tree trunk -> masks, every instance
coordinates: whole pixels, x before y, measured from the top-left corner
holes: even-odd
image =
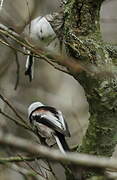
[[[89,103],[90,114],[89,125],[87,131],[80,148],[80,152],[98,155],[111,156],[114,150],[117,140],[116,135],[117,137],[117,90],[117,84],[114,76],[109,78],[106,77],[105,74],[101,74],[101,77],[97,76],[91,76],[84,72],[78,73],[74,73],[71,68],[71,72],[76,80],[78,80],[83,87],[84,87],[88,103]],[[93,64],[97,68],[102,69],[108,67],[112,68],[112,60],[109,53],[102,40],[99,23],[100,19],[100,8],[103,0],[68,0],[65,6],[64,13],[64,38],[66,43],[67,49],[70,55],[70,56],[74,57],[76,61],[78,60],[81,62],[88,64]]]

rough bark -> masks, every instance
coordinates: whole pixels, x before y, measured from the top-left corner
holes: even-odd
[[[87,131],[80,148],[80,152],[98,155],[111,156],[114,150],[114,148],[117,142],[117,92],[117,83],[115,77],[105,78],[103,73],[101,76],[103,77],[90,76],[83,72],[79,74],[73,73],[71,69],[71,72],[76,80],[78,80],[83,87],[84,87],[90,110],[90,114],[89,125]],[[66,42],[67,49],[70,55],[76,59],[80,60],[82,62],[93,64],[99,68],[104,68],[108,67],[112,68],[112,62],[115,63],[111,57],[113,57],[112,54],[115,53],[114,51],[111,51],[109,47],[107,48],[103,43],[100,31],[100,8],[103,1],[101,0],[69,0],[65,6],[64,13],[64,38]]]

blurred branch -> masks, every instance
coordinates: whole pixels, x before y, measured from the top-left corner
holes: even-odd
[[[18,54],[16,50],[14,50],[15,58],[17,68],[16,73],[16,81],[14,89],[16,90],[18,86],[19,82],[20,74],[20,66],[18,56]]]
[[[49,64],[55,68],[56,69],[63,72],[68,74],[71,75],[69,71],[61,68],[57,66],[53,63],[52,64],[52,60],[50,61],[51,60],[43,55],[39,54],[40,55],[34,54],[33,55],[34,57],[43,59],[44,60]],[[4,40],[0,39],[0,42],[5,45],[12,49],[21,53],[25,55],[29,55],[31,54],[24,52],[26,51],[22,51],[22,50],[15,47],[14,47],[10,44]],[[28,49],[27,46],[26,48]]]
[[[18,157],[20,156],[16,156],[14,157],[0,158],[0,164],[10,163],[14,162],[12,163],[18,162],[31,161],[35,161],[35,159],[41,159],[36,156],[28,157],[29,156],[25,157],[27,156]]]
[[[2,111],[2,109],[0,109],[0,114],[1,114],[5,117],[14,122],[15,124],[28,130],[35,134],[39,139],[41,143],[42,144],[47,145],[46,141],[45,143],[45,138],[42,138],[39,134],[37,130],[37,129],[34,128],[29,125],[19,114],[11,104],[10,102],[9,104],[9,102],[4,96],[0,94],[0,98],[4,101],[2,102],[5,102],[14,113],[16,116],[17,117],[21,120],[19,121],[5,113],[5,112]]]
[[[81,73],[83,71],[84,71],[89,74],[95,78],[94,74],[95,75],[100,75],[105,73],[106,74],[106,69],[102,68],[103,69],[100,69],[92,64],[83,63],[77,59],[71,58],[67,56],[57,55],[53,53],[45,51],[43,46],[43,49],[35,47],[27,41],[24,39],[19,35],[10,29],[9,29],[5,26],[1,24],[0,25],[0,32],[1,34],[6,36],[14,40],[22,47],[24,47],[30,51],[34,54],[34,57],[40,58],[44,60],[54,67],[55,68],[68,74]],[[8,46],[14,49],[20,51],[18,52],[25,54],[26,56],[26,53],[22,51],[17,49],[18,48],[13,47],[7,43],[2,40],[0,40],[1,43],[3,43]],[[56,63],[61,66],[61,68],[54,65],[56,64],[53,63]],[[107,72],[107,74],[112,75],[113,75],[113,72]],[[64,70],[65,67],[68,70]],[[80,43],[82,44],[81,41]],[[63,67],[64,65],[64,69]]]
[[[0,99],[8,105],[9,107],[14,113],[22,122],[26,124],[26,121],[19,115],[15,109],[7,99],[1,94],[0,95]]]
[[[72,164],[84,166],[91,167],[108,168],[117,169],[117,160],[112,158],[99,157],[92,155],[83,154],[70,152],[65,154],[63,154],[57,150],[52,150],[52,148],[50,152],[50,148],[44,147],[46,146],[39,145],[35,143],[29,141],[18,137],[16,137],[10,134],[3,134],[1,130],[0,133],[0,144],[3,145],[10,146],[18,149],[29,153],[33,155],[36,155],[37,157],[46,159],[46,158],[51,160],[54,161],[60,162],[64,164]],[[21,158],[20,159],[21,161]],[[13,159],[12,160],[13,162]]]
[[[12,121],[19,126],[20,126],[28,130],[32,130],[30,126],[29,125],[25,123],[26,124],[19,122],[21,121],[18,121],[12,117],[5,113],[0,109],[0,114],[1,114],[5,117]]]

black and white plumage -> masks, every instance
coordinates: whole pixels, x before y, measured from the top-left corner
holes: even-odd
[[[51,21],[52,17],[51,15],[48,15],[44,17],[40,16],[33,20],[31,22],[29,25],[27,25],[23,33],[23,35],[27,41],[37,49],[41,49],[55,54],[59,54],[60,52],[60,42],[49,21],[50,19]],[[27,51],[30,54],[27,56],[26,63],[26,68],[25,75],[28,75],[30,82],[33,78],[34,66],[34,60],[35,58],[32,53],[33,52]]]
[[[33,78],[34,74],[33,76],[34,72],[34,58],[33,53],[32,53],[29,51],[28,50],[29,55],[27,57],[26,64],[25,68],[26,66],[25,75],[28,75],[29,77],[29,81],[31,82]]]
[[[39,132],[40,136],[48,139],[49,138],[53,138],[55,139],[58,146],[61,152],[65,153],[65,151],[69,151],[69,148],[66,142],[65,137],[66,136],[70,137],[70,133],[67,124],[64,119],[62,115],[61,111],[56,110],[56,108],[49,106],[43,105],[43,104],[39,102],[35,102],[30,105],[28,109],[28,117],[30,121],[30,123],[36,127],[38,130],[38,134]]]

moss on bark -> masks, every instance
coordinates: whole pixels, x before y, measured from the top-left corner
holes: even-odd
[[[84,72],[78,74],[74,74],[71,69],[71,72],[75,78],[79,81],[82,86],[84,87],[89,105],[90,111],[91,116],[89,120],[89,125],[87,131],[80,148],[80,152],[84,152],[86,153],[98,155],[111,156],[114,150],[114,148],[117,142],[117,83],[115,77],[110,77],[110,79],[103,77],[104,75],[102,73],[101,77],[90,76]],[[112,60],[109,52],[103,43],[101,36],[99,25],[100,15],[100,8],[103,1],[101,0],[69,0],[65,6],[64,16],[65,20],[64,27],[64,36],[69,54],[77,60],[77,59],[83,62],[89,63],[94,65],[99,68],[104,68],[108,67],[112,62]]]

